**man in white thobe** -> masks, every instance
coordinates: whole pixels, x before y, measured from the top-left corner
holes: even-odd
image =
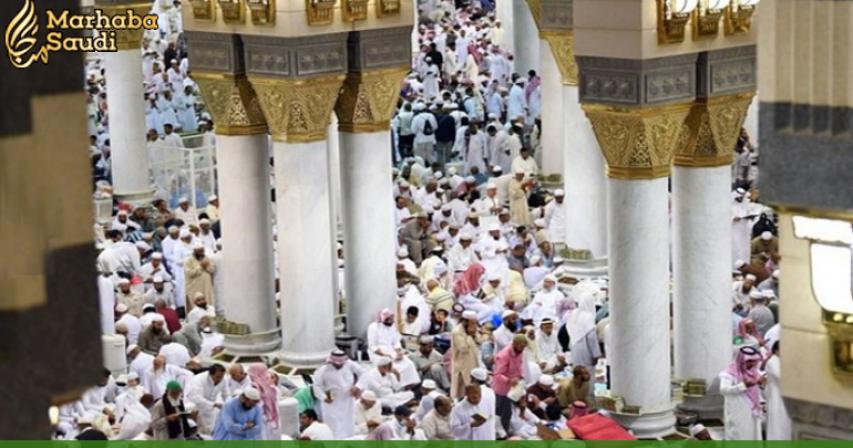
[[[355,429],[353,408],[355,404],[355,398],[359,396],[361,392],[356,386],[359,378],[363,373],[363,369],[356,363],[350,360],[344,351],[334,350],[325,364],[314,373],[314,393],[318,400],[324,421],[328,424],[337,440],[343,440],[352,437]]]
[[[479,385],[475,384],[469,384],[465,389],[465,398],[455,404],[451,412],[450,417],[450,422],[451,430],[456,440],[494,440],[494,438],[489,439],[490,433],[488,424],[490,419],[488,413],[481,407],[481,390]]]
[[[225,368],[220,364],[214,364],[205,372],[199,373],[190,379],[187,385],[185,396],[187,402],[195,405],[198,410],[198,429],[201,434],[208,435],[212,433],[213,429],[218,413],[227,397],[225,389]]]
[[[402,346],[402,336],[394,325],[394,314],[391,310],[386,308],[380,312],[379,321],[371,323],[368,327],[367,334],[368,351],[371,361],[375,362],[378,357],[388,357],[393,360],[395,370],[399,372],[399,380],[401,388],[420,383],[421,379],[414,364],[404,353]]]
[[[544,217],[549,239],[553,243],[557,243],[564,242],[566,237],[565,221],[566,219],[566,210],[564,204],[565,195],[563,189],[559,189],[554,192],[554,199],[546,204],[544,210]]]
[[[384,356],[376,358],[376,367],[367,370],[359,379],[357,387],[361,390],[365,391],[369,390],[373,392],[383,407],[393,409],[399,406],[404,405],[414,399],[414,393],[403,389],[398,377],[399,373],[393,368],[391,358]]]

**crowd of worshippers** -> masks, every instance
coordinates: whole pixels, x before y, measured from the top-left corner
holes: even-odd
[[[146,139],[150,153],[154,145],[161,147],[184,147],[180,134],[204,133],[207,140],[212,139],[212,124],[210,116],[206,111],[197,86],[190,76],[186,41],[183,36],[183,28],[179,1],[174,2],[157,0],[153,3],[152,13],[158,15],[158,30],[146,30],[141,43],[143,84],[139,86],[143,94]],[[110,117],[107,101],[107,74],[104,54],[87,54],[85,88],[87,95],[87,120],[90,139],[90,155],[95,180],[110,183],[112,172],[111,160]],[[204,144],[212,144],[211,140]]]
[[[521,168],[531,177],[539,173],[535,158],[541,155],[540,133],[541,79],[533,69],[514,67],[514,57],[505,47],[505,42],[513,38],[505,35],[500,21],[495,19],[494,3],[476,2],[454,9],[454,2],[431,0],[420,4],[420,21],[416,38],[418,49],[413,70],[403,83],[399,107],[392,124],[395,162],[418,156],[425,164],[460,162],[466,173],[472,171],[476,175],[488,175],[493,167],[498,167],[506,174]]]

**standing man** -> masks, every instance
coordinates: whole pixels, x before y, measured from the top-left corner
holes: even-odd
[[[207,371],[195,375],[189,382],[187,386],[187,399],[196,406],[199,412],[198,425],[198,431],[202,434],[206,435],[211,434],[218,413],[222,406],[223,398],[225,398],[224,382],[225,372],[225,367],[220,364],[213,364]]]
[[[514,171],[514,176],[509,185],[509,194],[511,218],[513,223],[519,226],[531,227],[532,223],[530,216],[528,204],[528,194],[531,187],[530,183],[525,180],[525,172],[521,169]]]
[[[724,412],[725,440],[762,440],[762,422],[764,402],[761,390],[766,386],[766,379],[759,370],[759,364],[762,358],[761,354],[755,347],[745,346],[740,349],[735,359],[727,369],[720,374],[720,392],[724,398]]]
[[[260,400],[260,393],[252,387],[247,387],[239,397],[232,398],[225,403],[217,419],[213,434],[213,440],[257,440],[263,430],[264,420],[261,407],[257,406]]]
[[[209,305],[215,306],[215,299],[213,285],[213,275],[216,271],[216,267],[210,259],[205,256],[205,247],[201,242],[197,242],[193,247],[193,251],[192,256],[188,257],[184,264],[185,280],[186,284],[185,291],[186,297],[195,299],[197,292],[206,298]],[[192,302],[188,302],[189,307],[186,312],[192,311]]]
[[[452,339],[451,350],[452,360],[451,397],[461,397],[464,389],[470,382],[470,374],[472,370],[479,366],[479,356],[480,352],[478,340],[477,339],[479,331],[477,313],[472,310],[467,310],[462,313],[462,318],[459,324],[452,330]]]
[[[349,359],[345,352],[336,349],[330,354],[326,364],[320,367],[314,374],[314,393],[320,400],[320,405],[324,419],[333,432],[336,439],[343,440],[352,437],[355,429],[353,408],[355,404],[355,399],[361,395],[361,391],[356,385],[359,377],[362,373],[362,368],[357,364]]]
[[[496,412],[500,419],[501,423],[504,428],[510,428],[510,422],[512,415],[512,410],[513,402],[508,397],[509,392],[514,388],[518,387],[523,380],[524,351],[527,346],[527,337],[523,334],[516,334],[513,338],[512,344],[499,352],[495,358],[495,367],[493,381],[493,386],[496,396]]]

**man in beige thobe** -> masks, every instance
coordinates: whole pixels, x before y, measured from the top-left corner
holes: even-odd
[[[528,196],[529,184],[524,180],[525,172],[520,169],[515,171],[514,177],[509,184],[509,189],[510,209],[512,222],[518,226],[525,226],[530,228],[532,223],[527,202]]]
[[[471,310],[466,310],[462,316],[462,320],[459,325],[454,328],[452,332],[452,342],[451,346],[452,360],[451,398],[460,398],[464,393],[464,389],[470,382],[470,372],[479,366],[480,347],[477,341],[478,333],[477,313]]]
[[[212,277],[216,270],[216,266],[210,259],[206,257],[204,245],[199,242],[194,245],[192,256],[187,258],[184,264],[185,278],[186,285],[185,289],[187,297],[194,298],[198,292],[205,297],[210,305],[214,306],[215,301]],[[187,300],[188,312],[192,309],[193,301]]]

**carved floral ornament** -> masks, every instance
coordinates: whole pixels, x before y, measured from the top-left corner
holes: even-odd
[[[325,139],[330,119],[330,115],[334,107],[345,76],[336,74],[306,78],[286,78],[251,76],[249,80],[256,93],[273,138],[273,140],[291,143],[300,143],[316,141]]]
[[[244,77],[221,73],[214,73],[194,71],[192,76],[198,85],[206,105],[214,120],[216,133],[222,135],[250,135],[263,134],[267,132],[267,125],[257,97],[248,80]]]
[[[590,121],[608,166],[608,177],[629,180],[667,177],[670,173],[674,150],[679,141],[685,119],[690,111],[691,104],[684,104],[639,108],[620,108],[586,103],[583,108]]]
[[[335,107],[335,111],[338,117],[340,130],[347,132],[374,132],[388,129],[398,98],[401,81],[411,69],[407,66],[402,67],[348,74]]]
[[[547,41],[561,74],[562,84],[576,86],[578,83],[578,66],[575,59],[574,46],[574,37],[572,31],[544,31],[540,33],[540,38]]]
[[[697,100],[692,106],[683,126],[674,155],[674,164],[680,166],[705,167],[731,165],[733,158],[733,152],[750,104],[755,92],[745,93]]]

